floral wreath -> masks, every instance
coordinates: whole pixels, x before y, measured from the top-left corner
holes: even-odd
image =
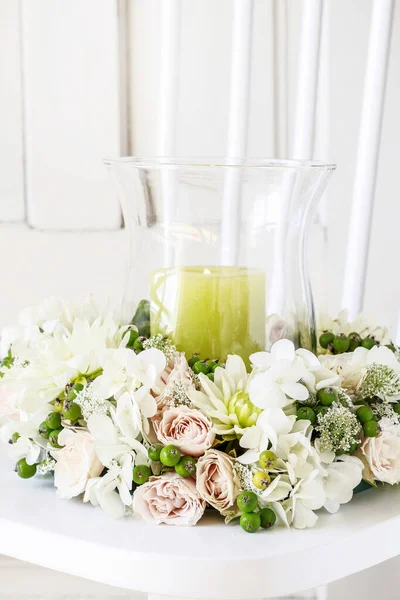
[[[400,351],[388,340],[386,329],[370,327],[359,318],[350,324],[344,312],[335,320],[321,319],[318,356],[284,338],[286,329],[282,320],[275,316],[268,322],[269,351],[252,353],[248,366],[238,355],[229,355],[224,365],[215,357],[185,356],[163,335],[150,336],[148,303],[142,300],[131,324],[123,324],[108,310],[101,310],[91,300],[77,307],[52,298],[37,308],[23,311],[18,328],[6,328],[1,336],[0,399],[1,437],[20,477],[53,476],[58,496],[65,499],[80,496],[114,518],[135,514],[151,524],[196,525],[208,507],[218,511],[228,523],[236,519],[247,533],[280,525],[304,528],[313,526],[318,518],[316,511],[323,508],[332,513],[351,500],[355,489],[361,485],[396,484],[400,482]]]

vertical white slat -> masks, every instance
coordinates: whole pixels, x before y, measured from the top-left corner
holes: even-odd
[[[21,70],[20,35],[20,5],[19,0],[12,2],[1,2],[0,7],[0,54],[1,58],[0,81],[1,99],[0,122],[1,139],[0,146],[0,162],[1,166],[0,189],[0,222],[11,221],[22,221],[25,215],[24,197],[23,160],[23,142]]]
[[[117,0],[68,0],[41,0],[37,2],[22,0],[22,19],[24,82],[25,145],[26,151],[26,185],[28,221],[32,227],[43,229],[112,229],[120,227],[121,217],[115,191],[102,163],[103,156],[119,155],[121,150],[120,130],[119,31]]]
[[[227,158],[244,158],[247,151],[248,121],[250,85],[253,13],[254,9],[253,0],[234,0],[233,10],[231,72],[227,153]],[[240,193],[241,195],[241,174],[240,169],[227,169],[225,183],[223,199],[223,215],[221,235],[222,236],[221,257],[222,264],[231,265],[237,264],[239,257]]]
[[[347,257],[345,273],[342,306],[349,309],[350,317],[354,317],[363,307],[369,243],[381,136],[383,111],[394,8],[394,0],[374,0],[370,30],[367,64],[364,86],[356,167],[347,251]]]
[[[292,158],[299,159],[311,159],[313,152],[317,93],[318,85],[319,61],[323,5],[323,0],[304,0],[304,4],[302,16],[299,56],[297,71],[298,75],[297,84],[295,118],[292,148]]]
[[[161,6],[161,44],[160,89],[158,149],[159,155],[163,157],[176,156],[176,141],[177,119],[179,92],[179,60],[180,38],[180,15],[181,9],[180,0],[164,0]],[[170,266],[173,260],[172,255],[171,230],[176,203],[175,194],[176,187],[175,180],[175,171],[164,170],[161,175],[161,181],[163,197],[164,215],[164,267]]]
[[[330,38],[329,15],[326,5],[323,10],[322,15],[319,58],[318,70],[317,93],[315,118],[314,153],[313,159],[329,162],[330,140],[330,59]],[[328,218],[327,211],[327,204],[328,192],[325,192],[320,204],[318,214],[320,223],[326,227]]]
[[[287,47],[288,39],[288,7],[287,0],[273,0],[273,79],[274,101],[274,145],[276,158],[287,159],[288,145],[288,51]]]

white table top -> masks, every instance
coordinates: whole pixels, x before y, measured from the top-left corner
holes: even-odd
[[[66,501],[57,499],[50,479],[39,477],[26,481],[20,479],[12,470],[12,464],[0,454],[1,489],[0,500],[0,553],[49,568],[124,588],[158,594],[192,598],[245,599],[268,598],[313,588],[356,572],[400,554],[400,489],[387,486],[383,489],[366,491],[358,495],[336,515],[329,515],[322,510],[317,526],[305,531],[276,528],[250,535],[242,531],[239,525],[225,526],[221,519],[211,513],[196,527],[147,526],[139,519],[110,520],[102,511],[78,500]]]

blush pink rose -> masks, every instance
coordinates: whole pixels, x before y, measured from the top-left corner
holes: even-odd
[[[363,475],[364,479],[371,481],[375,480],[393,485],[400,483],[400,438],[389,431],[384,431],[376,437],[367,437],[359,449],[358,454],[365,466]]]
[[[228,455],[220,451],[214,449],[210,449],[197,461],[197,469],[196,486],[201,497],[209,504],[222,513],[227,512],[235,503],[236,499],[240,492],[240,483],[237,475],[234,469],[234,462]]]
[[[212,446],[216,435],[211,431],[212,427],[212,422],[198,410],[189,408],[185,406],[180,406],[175,408],[169,408],[159,415],[159,418],[153,421],[155,432],[159,441],[165,445],[172,444],[180,449],[182,453],[196,457],[200,456]]]
[[[203,499],[198,494],[194,480],[190,478],[183,478],[175,473],[170,472],[158,477],[151,477],[149,481],[136,489],[133,496],[133,511],[151,525],[164,523],[168,525],[191,526],[195,525],[203,515],[206,505]]]
[[[77,496],[85,491],[86,485],[89,479],[100,475],[104,467],[96,457],[94,440],[89,432],[81,430],[74,430],[65,428],[59,435],[58,440],[62,448],[51,453],[56,462],[54,469],[54,484],[57,489],[58,496],[64,499],[68,499]]]

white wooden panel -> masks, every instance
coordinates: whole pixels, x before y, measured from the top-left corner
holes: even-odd
[[[114,190],[102,162],[104,155],[119,155],[121,148],[120,139],[119,28],[117,0],[35,0],[22,0],[23,59],[24,63],[24,99],[28,221],[32,227],[44,229],[112,229],[120,226],[120,213]]]
[[[370,238],[379,156],[383,114],[394,8],[394,0],[374,0],[369,39],[367,66],[363,95],[353,195],[348,244],[348,256],[345,274],[343,297],[343,306],[348,308],[351,316],[355,316],[363,309]]]
[[[23,159],[22,134],[21,74],[19,0],[12,2],[1,2],[0,7],[0,128],[1,133],[0,148],[0,163],[1,167],[0,188],[0,221],[16,221],[24,219]]]

